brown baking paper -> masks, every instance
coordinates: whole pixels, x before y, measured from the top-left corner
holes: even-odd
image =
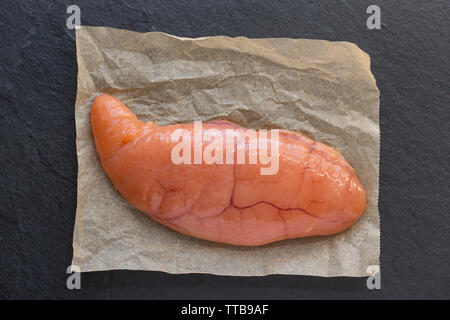
[[[379,111],[379,92],[370,69],[370,57],[352,43],[283,38],[263,39],[233,38],[222,36],[192,39],[175,37],[161,32],[140,33],[101,27],[81,27],[76,33],[78,68],[78,88],[75,108],[77,139],[78,171],[78,199],[73,244],[73,265],[79,266],[82,272],[115,269],[156,270],[171,273],[205,273],[240,276],[255,276],[271,274],[295,274],[325,276],[367,276],[367,266],[379,264],[379,215],[377,206],[380,138],[378,117]],[[338,149],[355,169],[367,193],[367,208],[357,223],[345,232],[331,236],[286,240],[259,247],[242,247],[210,242],[183,235],[164,227],[134,208],[116,191],[101,166],[96,153],[89,120],[89,113],[93,99],[100,93],[108,93],[123,101],[143,121],[154,121],[161,125],[201,120],[226,119],[249,128],[280,128],[299,131],[312,138]]]

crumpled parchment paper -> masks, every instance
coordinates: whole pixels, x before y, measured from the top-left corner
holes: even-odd
[[[177,37],[158,32],[141,33],[102,27],[81,27],[76,33],[78,68],[78,88],[75,108],[77,139],[78,171],[78,199],[73,244],[73,265],[79,266],[82,272],[115,269],[156,270],[171,273],[205,273],[240,276],[254,276],[272,274],[296,274],[322,276],[367,276],[366,270],[369,265],[378,265],[380,245],[379,216],[377,204],[379,176],[379,92],[370,69],[370,57],[352,43],[280,38],[264,39],[233,38],[221,36],[194,39]],[[120,99],[144,121],[154,121],[161,125],[199,120],[226,119],[249,128],[280,128],[299,131],[312,138],[340,150],[356,171],[367,193],[367,208],[358,222],[345,232],[332,236],[287,240],[259,247],[240,247],[204,241],[180,234],[161,225],[132,207],[114,188],[99,162],[90,128],[89,113],[93,99],[100,93],[109,93]]]

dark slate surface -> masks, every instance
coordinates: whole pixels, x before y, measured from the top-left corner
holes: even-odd
[[[66,270],[72,255],[72,235],[75,215],[77,163],[76,159],[74,113],[77,68],[73,30],[66,30],[67,6],[75,1],[2,1],[0,5],[0,114],[0,180],[0,298],[265,298],[288,299],[311,298],[450,298],[450,249],[449,152],[450,148],[449,73],[449,1],[299,1],[197,1],[189,0],[167,1],[79,1],[82,24],[116,27],[138,31],[161,31],[181,36],[193,37],[224,34],[229,36],[314,38],[352,41],[371,55],[373,72],[381,92],[381,129],[382,133],[380,205],[382,234],[382,290],[368,291],[364,278],[320,278],[301,276],[275,276],[242,278],[205,275],[171,275],[163,273],[122,271],[87,273],[82,275],[82,290],[69,291],[65,286]],[[380,5],[382,12],[382,30],[366,29],[366,8],[371,4]]]

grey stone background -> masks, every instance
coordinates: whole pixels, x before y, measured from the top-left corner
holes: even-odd
[[[86,298],[231,299],[367,298],[371,299],[420,298],[450,298],[450,190],[449,185],[450,122],[449,1],[393,1],[299,1],[207,1],[189,0],[167,1],[34,1],[30,0],[10,1],[0,0],[0,7],[0,252],[0,299],[30,298],[71,299]],[[372,69],[381,93],[380,113],[381,133],[380,192],[382,290],[367,290],[365,278],[325,278],[301,276],[227,277],[197,274],[173,275],[157,272],[118,271],[86,273],[81,278],[82,290],[66,289],[67,269],[72,257],[72,236],[76,204],[77,161],[76,157],[74,111],[77,72],[74,31],[66,29],[67,7],[70,3],[80,5],[82,24],[122,28],[141,32],[161,31],[180,36],[193,37],[219,35],[257,37],[285,37],[351,41],[371,55]],[[372,4],[380,5],[382,24],[381,30],[368,30],[366,26],[366,8]]]

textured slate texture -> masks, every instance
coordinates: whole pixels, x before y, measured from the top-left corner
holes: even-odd
[[[380,186],[382,290],[368,291],[365,278],[319,278],[299,276],[272,276],[257,278],[240,278],[203,275],[170,275],[158,272],[113,271],[82,274],[82,290],[68,290],[65,285],[72,254],[71,244],[76,204],[76,176],[77,168],[75,144],[74,105],[76,93],[76,61],[74,31],[66,29],[67,7],[75,1],[40,1],[0,1],[0,142],[0,298],[255,298],[297,299],[304,298],[450,298],[450,204],[449,197],[450,109],[448,52],[450,48],[448,37],[450,11],[448,1],[298,1],[199,1],[195,0],[159,1],[76,1],[80,7],[82,24],[116,27],[139,31],[161,31],[181,36],[193,37],[222,34],[231,36],[312,38],[352,41],[371,55],[373,72],[381,93],[381,182]],[[366,29],[366,9],[371,3],[381,6],[382,30]]]

